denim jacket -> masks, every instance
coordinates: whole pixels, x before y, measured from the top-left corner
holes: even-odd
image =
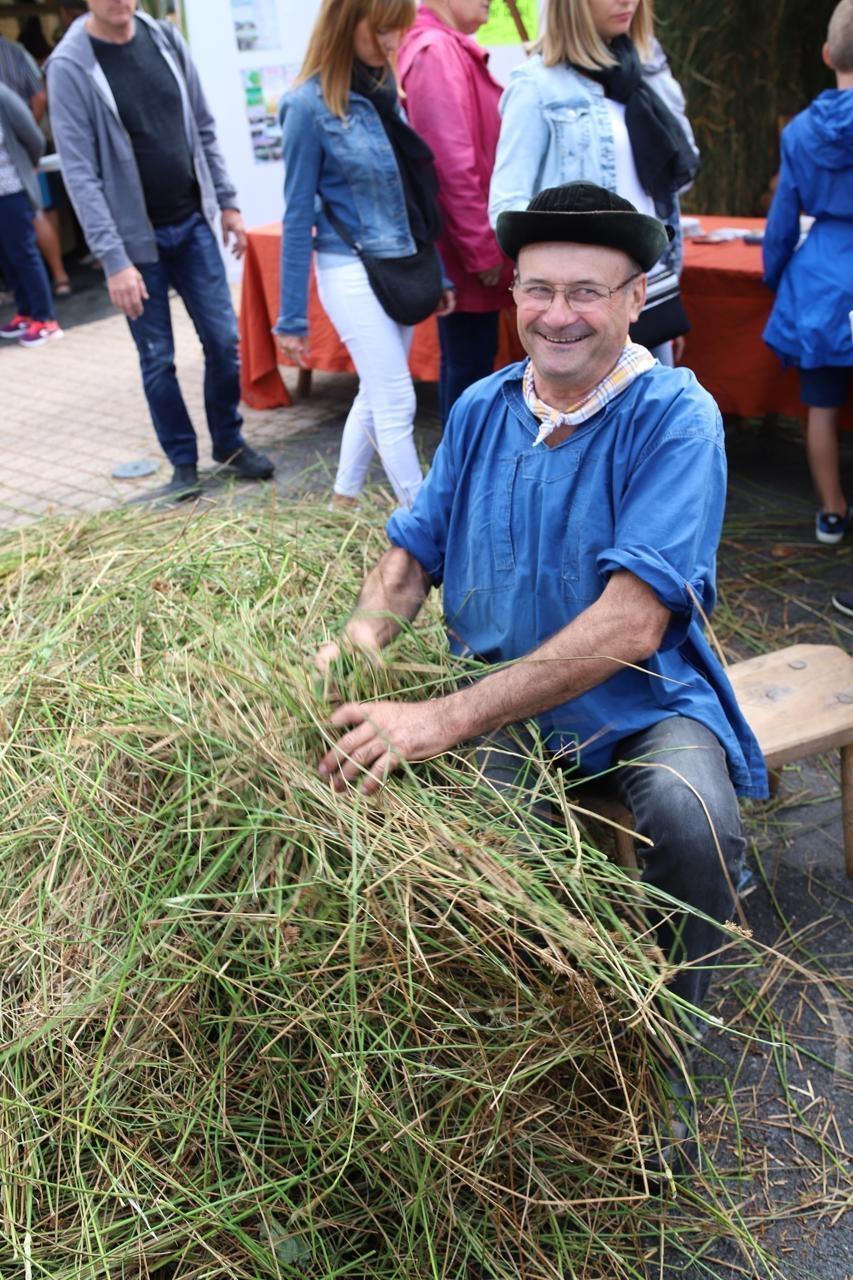
[[[502,124],[490,190],[489,214],[493,227],[501,211],[525,209],[533,195],[546,188],[578,180],[591,181],[615,192],[616,188],[615,146],[605,92],[599,83],[564,64],[546,67],[540,53],[515,69],[500,102]],[[643,65],[647,82],[678,119],[692,148],[699,155],[685,111],[685,99],[659,44],[655,40],[652,58]],[[662,259],[667,267],[680,273],[682,254],[678,196],[674,195],[669,201],[656,203],[657,217],[674,227],[676,235]]]
[[[281,278],[281,312],[273,331],[303,336],[308,333],[307,306],[308,279],[312,247],[319,251],[346,254],[353,253],[332,228],[322,207],[327,204],[361,249],[374,256],[388,258],[407,256],[417,251],[409,226],[404,194],[397,162],[377,111],[365,97],[351,92],[348,113],[343,120],[330,112],[322,96],[318,77],[313,77],[283,97],[280,109],[285,169]]]

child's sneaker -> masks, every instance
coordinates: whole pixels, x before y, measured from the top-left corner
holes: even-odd
[[[818,542],[827,545],[836,545],[841,542],[851,522],[851,511],[849,507],[844,515],[819,511],[816,516],[815,529],[815,535]]]
[[[0,328],[0,338],[5,339],[19,339],[22,334],[25,333],[34,322],[30,317],[19,314],[16,314],[10,322]]]
[[[49,341],[63,339],[64,333],[55,320],[31,322],[24,333],[19,338],[19,345],[30,348],[39,346]]]
[[[834,593],[831,598],[832,605],[838,610],[849,617],[853,617],[853,593],[849,590],[839,590]]]

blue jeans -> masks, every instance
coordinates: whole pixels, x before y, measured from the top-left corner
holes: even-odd
[[[168,296],[170,286],[179,294],[200,338],[205,356],[204,395],[206,415],[215,455],[230,455],[244,443],[241,435],[242,419],[238,411],[240,385],[237,324],[220,252],[215,237],[200,212],[183,221],[155,230],[160,260],[138,265],[149,294],[141,318],[128,321],[139,354],[144,390],[158,439],[172,466],[195,464],[198,457],[196,436],[178,383],[174,361],[174,342]]]
[[[45,266],[37,246],[34,227],[34,209],[23,191],[0,197],[0,267],[14,296],[17,313],[40,321],[53,320],[55,316],[50,283]]]
[[[660,946],[671,961],[682,965],[670,988],[697,1008],[703,1003],[714,968],[713,954],[726,940],[712,921],[723,923],[734,918],[735,906],[732,888],[738,881],[745,847],[737,798],[728,773],[725,754],[716,737],[700,723],[685,717],[671,717],[619,743],[613,755],[614,764],[628,762],[608,776],[609,785],[633,815],[636,831],[652,840],[650,845],[640,844],[637,853],[644,866],[642,880],[710,916],[709,922],[692,914],[652,919]],[[485,777],[500,791],[512,790],[520,799],[530,795],[536,779],[530,767],[533,738],[523,725],[514,725],[477,744],[477,759]],[[571,794],[584,806],[584,788],[581,780]],[[535,806],[540,817],[549,817],[542,808]],[[593,783],[600,791],[602,780]]]
[[[446,423],[450,410],[458,397],[469,386],[492,373],[497,352],[499,311],[483,312],[455,312],[438,320],[441,357],[440,364],[439,397],[442,425]]]

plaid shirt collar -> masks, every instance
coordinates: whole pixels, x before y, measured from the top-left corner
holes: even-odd
[[[525,401],[532,414],[540,421],[540,429],[533,446],[541,444],[558,428],[565,425],[578,426],[593,416],[624,391],[641,374],[647,371],[656,363],[655,359],[645,347],[629,341],[624,347],[614,368],[588,395],[565,411],[559,411],[546,404],[536,393],[532,362],[528,360],[523,376],[522,387]]]

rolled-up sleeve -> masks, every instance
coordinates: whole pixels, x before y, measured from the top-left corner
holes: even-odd
[[[726,463],[722,439],[711,433],[674,428],[655,441],[654,448],[644,454],[632,472],[630,484],[619,505],[614,544],[597,554],[597,569],[606,578],[618,571],[629,571],[646,583],[672,616],[661,647],[665,649],[681,643],[698,610],[709,617],[715,602],[715,561],[724,512],[726,487]]]

